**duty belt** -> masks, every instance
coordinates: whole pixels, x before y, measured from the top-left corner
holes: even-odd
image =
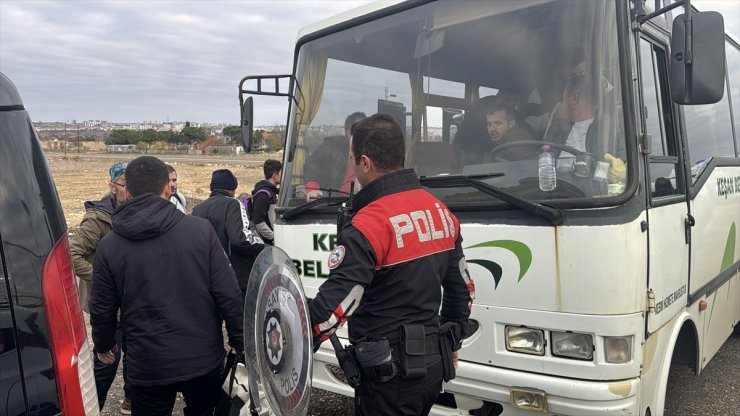
[[[360,371],[364,377],[373,380],[386,380],[393,377],[399,373],[400,357],[400,343],[395,342],[390,344],[392,360],[390,362],[370,367],[361,367]],[[438,334],[430,334],[425,337],[425,356],[440,354],[440,347]]]

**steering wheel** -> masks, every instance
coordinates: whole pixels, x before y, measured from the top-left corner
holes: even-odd
[[[552,148],[567,152],[575,156],[586,153],[564,144],[560,144],[552,142],[537,140],[522,140],[509,143],[500,144],[493,148],[488,154],[488,159],[495,161],[507,161],[509,160],[498,154],[510,148],[526,146],[536,146],[540,147],[544,145],[548,145]]]

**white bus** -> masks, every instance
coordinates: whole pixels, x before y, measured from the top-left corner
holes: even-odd
[[[306,205],[313,155],[320,145],[345,134],[344,119],[355,112],[392,114],[406,131],[407,167],[415,168],[425,186],[452,210],[461,222],[464,251],[477,288],[468,337],[463,344],[456,378],[445,385],[433,414],[527,414],[531,411],[562,415],[627,414],[662,415],[670,366],[690,365],[698,375],[732,332],[740,317],[740,48],[737,40],[724,33],[720,14],[694,12],[688,25],[683,7],[656,12],[633,1],[459,0],[374,3],[307,27],[299,33],[292,75],[245,77],[239,95],[280,95],[289,97],[283,178],[275,242],[293,258],[310,298],[328,275],[327,256],[336,244],[337,205],[347,199],[343,183],[319,182],[324,197]],[[331,345],[325,345],[315,354],[313,386],[351,396],[353,390],[342,380]],[[556,161],[556,189],[542,192],[538,177],[538,151],[548,143]],[[502,105],[508,108],[505,132],[496,134],[489,126]],[[346,179],[346,158],[335,165],[325,164],[318,170]],[[252,128],[252,100],[243,99],[243,125]]]

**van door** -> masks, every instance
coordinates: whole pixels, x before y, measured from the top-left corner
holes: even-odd
[[[649,153],[644,153],[646,182],[649,186],[648,197],[648,292],[650,309],[647,321],[647,333],[653,333],[685,306],[689,272],[690,240],[691,227],[686,225],[690,217],[687,196],[681,147],[677,134],[674,109],[668,89],[667,60],[666,50],[661,44],[642,37],[639,42],[642,107],[640,113],[643,133],[650,135],[650,139],[643,142],[649,145]]]
[[[3,258],[2,246],[0,244],[0,398],[0,414],[11,415],[25,414],[26,411],[17,343],[17,337],[12,308],[10,300],[7,275]]]

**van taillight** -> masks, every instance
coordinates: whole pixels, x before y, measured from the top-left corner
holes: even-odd
[[[63,235],[50,252],[44,265],[42,282],[43,288],[43,298],[46,310],[58,391],[62,413],[66,415],[95,415],[99,413],[91,354],[87,341],[87,335],[78,293],[76,279],[72,265],[67,236]]]

